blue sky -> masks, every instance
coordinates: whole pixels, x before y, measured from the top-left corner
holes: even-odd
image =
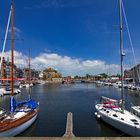
[[[99,0],[21,0],[15,0],[15,26],[16,30],[15,37],[19,39],[18,41],[15,41],[15,48],[18,53],[23,52],[26,56],[27,54],[29,46],[31,50],[31,56],[33,61],[39,68],[39,64],[45,65],[41,67],[52,66],[65,74],[73,74],[73,75],[81,73],[81,75],[89,72],[91,74],[110,71],[113,72],[116,67],[118,68],[115,72],[119,71],[119,66],[117,67],[119,63],[119,29],[117,25],[119,24],[118,15],[118,0],[105,0],[107,1]],[[140,10],[140,0],[127,1],[125,0],[124,3],[125,8],[130,29],[134,47],[136,54],[137,61],[139,61],[139,49],[140,40],[139,42],[140,28],[140,20],[139,16]],[[0,0],[0,38],[4,38],[4,34],[6,27],[8,15],[10,7],[10,0]],[[58,65],[60,61],[56,60],[56,56],[52,58],[53,54],[57,55],[57,56],[62,58],[62,62],[65,57],[71,58],[65,62],[68,64],[70,60],[69,69],[79,64],[80,64],[80,68],[86,61],[88,64],[84,71],[78,72],[79,68],[70,71],[66,71],[67,65],[63,66],[62,67]],[[126,56],[125,63],[132,65],[133,63],[133,59],[126,29],[124,29],[124,50],[126,50]],[[94,64],[96,60],[99,62],[103,62],[96,70],[94,70]],[[10,50],[10,43],[11,42],[7,41],[6,51]],[[3,40],[0,41],[0,46],[2,46]],[[50,62],[50,55],[51,57],[51,64],[47,63]],[[45,58],[47,62],[45,64],[45,60],[41,61]],[[78,64],[74,65],[77,60]],[[89,61],[93,63],[88,63]],[[58,63],[56,66],[56,62]]]

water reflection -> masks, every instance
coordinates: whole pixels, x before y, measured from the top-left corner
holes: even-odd
[[[93,84],[78,83],[76,84],[54,84],[38,85],[34,86],[31,90],[31,97],[40,102],[40,111],[37,120],[31,127],[21,134],[18,136],[32,136],[53,137],[51,136],[58,137],[62,137],[65,132],[66,121],[66,117],[68,112],[72,112],[73,114],[74,128],[74,133],[76,136],[83,137],[109,136],[120,136],[124,135],[123,133],[113,128],[107,124],[101,121],[99,121],[95,118],[94,114],[95,110],[95,104],[100,101],[100,97],[102,96],[106,96],[111,98],[120,99],[121,95],[120,89],[119,89],[112,87],[98,87]],[[138,92],[134,91],[124,90],[125,94],[126,104],[126,108],[130,109],[131,103],[132,103],[136,105],[140,105],[140,95]],[[28,98],[28,89],[22,89],[21,93],[15,96],[15,98],[19,101],[24,100]],[[3,96],[5,97],[0,97],[0,103],[2,107],[9,109],[9,104],[10,96]]]

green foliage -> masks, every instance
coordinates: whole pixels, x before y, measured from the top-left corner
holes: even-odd
[[[122,75],[118,74],[115,76],[120,78],[121,76]]]
[[[109,76],[105,73],[101,73],[100,75],[104,78],[107,78]]]

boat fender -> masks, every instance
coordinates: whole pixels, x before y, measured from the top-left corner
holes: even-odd
[[[97,116],[97,112],[93,113]]]
[[[97,113],[97,118],[98,118],[102,117],[98,114]]]

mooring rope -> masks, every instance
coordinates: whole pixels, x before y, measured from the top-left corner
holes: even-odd
[[[128,33],[128,37],[129,37],[130,44],[132,51],[134,60],[134,64],[137,65],[137,63],[135,53],[133,44],[130,32],[127,18],[124,6],[123,1],[122,0],[122,8],[124,16],[124,18],[125,20]],[[139,83],[140,81],[140,75],[138,71],[138,68],[136,71],[137,72]]]
[[[10,9],[8,20],[7,27],[6,29],[4,41],[1,54],[0,67],[1,70],[1,65],[3,61],[3,58],[5,49],[6,43],[8,32],[10,22],[11,16],[11,10],[12,6]]]

